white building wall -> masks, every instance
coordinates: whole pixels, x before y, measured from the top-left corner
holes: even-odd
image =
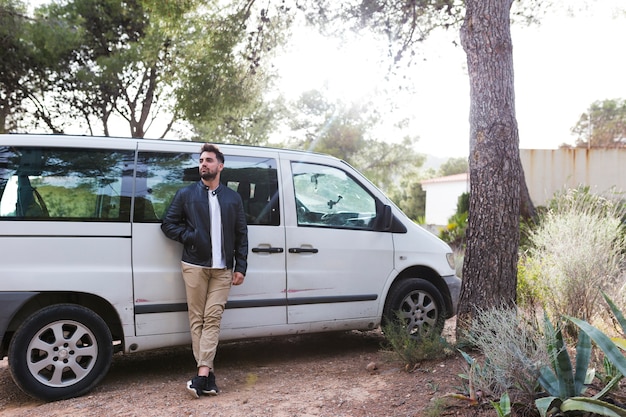
[[[573,149],[520,149],[520,156],[529,193],[534,206],[542,206],[558,192],[587,185],[593,193],[618,196],[626,199],[626,148],[602,149],[590,149],[577,148]],[[460,174],[451,176],[431,179],[420,182],[426,193],[425,224],[441,226],[447,224],[449,218],[455,213],[459,196],[465,192],[469,192],[468,174]]]
[[[425,223],[429,225],[446,225],[450,217],[455,214],[459,196],[464,193],[469,191],[469,183],[467,174],[461,174],[427,180],[421,182],[423,190],[426,192],[425,217]]]

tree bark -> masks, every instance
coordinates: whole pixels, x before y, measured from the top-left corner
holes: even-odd
[[[461,31],[461,42],[466,53],[470,84],[470,201],[466,250],[463,268],[463,279],[457,326],[457,336],[462,337],[478,309],[513,305],[516,297],[517,269],[519,238],[520,194],[521,185],[524,180],[519,151],[519,138],[515,112],[512,45],[510,29],[510,8],[513,0],[466,0],[466,13]]]

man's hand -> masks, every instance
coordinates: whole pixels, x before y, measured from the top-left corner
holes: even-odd
[[[244,280],[244,275],[240,272],[235,272],[233,273],[232,284],[236,286],[242,284]]]

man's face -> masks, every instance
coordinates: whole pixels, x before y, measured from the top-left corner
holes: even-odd
[[[209,181],[215,179],[220,172],[221,172],[223,168],[223,164],[219,162],[214,152],[206,152],[206,151],[201,154],[199,161],[199,172],[202,179]]]

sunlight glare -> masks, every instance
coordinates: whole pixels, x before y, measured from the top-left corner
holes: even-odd
[[[381,64],[380,49],[374,42],[365,40],[345,42],[335,39],[327,38],[309,29],[304,29],[292,38],[291,47],[285,55],[280,57],[276,65],[280,70],[281,84],[284,94],[290,99],[296,99],[305,91],[317,89],[324,92],[330,99],[351,102],[363,100],[375,95],[380,84],[384,81],[385,71]]]

